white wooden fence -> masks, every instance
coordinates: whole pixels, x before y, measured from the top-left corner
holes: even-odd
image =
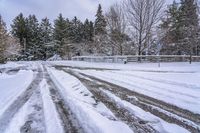
[[[135,55],[137,56],[78,56],[72,57],[72,60],[77,61],[97,62],[101,62],[116,63],[123,63],[128,62],[126,63],[133,62],[138,62],[138,60],[139,58],[141,62],[189,62],[190,60],[190,56],[186,55],[154,55],[145,55],[139,56]],[[200,56],[192,56],[192,62],[200,62]]]

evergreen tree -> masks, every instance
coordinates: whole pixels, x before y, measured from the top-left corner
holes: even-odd
[[[184,54],[189,54],[190,56],[195,55],[197,55],[197,45],[199,42],[198,35],[199,37],[199,23],[198,16],[197,12],[198,8],[197,4],[195,0],[181,0],[180,13],[181,20],[180,20],[182,36],[184,37],[181,42]]]
[[[84,23],[84,32],[83,30],[84,34],[83,32],[83,38],[85,42],[89,42],[90,40],[90,23],[88,19],[86,19]]]
[[[87,18],[84,23],[83,34],[83,40],[86,42],[92,42],[94,34],[94,31],[93,22],[88,20]]]
[[[4,63],[5,61],[5,57],[4,56],[5,50],[7,39],[7,35],[6,26],[0,14],[0,63]]]
[[[107,24],[106,23],[105,17],[104,17],[101,5],[99,4],[96,16],[94,27],[94,35],[95,33],[94,39],[95,43],[94,41],[93,52],[93,53],[98,54],[109,54],[108,52],[110,51],[108,47],[108,38],[106,28]]]
[[[103,13],[101,5],[99,4],[96,16],[95,24],[94,27],[95,35],[101,35],[106,34],[106,21],[104,16]]]
[[[53,29],[51,23],[50,23],[48,18],[45,18],[41,20],[40,28],[41,38],[41,43],[45,44],[51,42],[53,39]]]
[[[82,32],[83,32],[82,39],[82,43],[83,41],[82,46],[82,50],[80,51],[84,51],[81,53],[90,53],[90,54],[92,53],[92,49],[91,47],[93,42],[94,32],[93,22],[88,20],[89,19],[86,19],[83,25]]]
[[[92,43],[94,36],[94,25],[92,21],[90,21],[90,40]]]
[[[22,13],[21,13],[13,20],[13,24],[11,26],[12,30],[11,32],[13,36],[19,39],[20,44],[23,49],[24,50],[25,50],[24,43],[25,43],[24,41],[26,37],[27,33],[25,32],[27,32],[25,18],[24,18]]]
[[[62,14],[59,14],[58,18],[54,21],[54,38],[58,45],[59,45],[56,53],[63,55],[62,54],[62,46],[67,42],[65,42],[68,37],[68,31],[67,31],[69,27],[68,28],[68,24],[64,17],[63,18]]]
[[[179,43],[182,38],[181,31],[180,20],[180,16],[179,5],[175,0],[172,5],[171,4],[166,12],[166,18],[164,19],[163,20],[161,25],[160,26],[162,33],[164,33],[164,35],[161,40],[163,44],[164,44],[162,49],[161,52],[163,54],[169,55],[172,54],[174,55],[181,54],[180,45]]]
[[[29,59],[33,60],[40,59],[42,55],[42,50],[40,42],[40,36],[39,23],[35,15],[29,15],[29,16],[26,20],[27,37],[26,38],[26,46],[25,46],[27,50],[26,53],[28,55]]]
[[[45,19],[42,19],[40,26],[40,33],[39,31],[40,35],[40,42],[42,50],[42,55],[41,59],[46,59],[54,55],[55,54],[55,50],[56,48],[55,44],[53,40],[53,29],[51,25],[51,23],[50,23],[48,18],[43,18]]]
[[[83,25],[81,21],[76,18],[78,17],[73,17],[75,18],[71,21],[70,25],[69,40],[73,43],[81,43],[82,42],[83,34]]]
[[[192,56],[193,55],[197,55],[198,53],[199,36],[200,34],[199,21],[197,12],[198,8],[197,4],[195,0],[181,0],[180,5],[178,4],[174,1],[174,2],[167,11],[167,17],[163,22],[161,26],[161,29],[165,32],[165,36],[163,37],[162,42],[164,42],[164,46],[161,52],[165,54],[183,54]],[[192,57],[191,59],[190,57],[190,62],[191,62]]]
[[[59,14],[58,18],[54,21],[54,39],[60,42],[62,46],[63,42],[64,44],[64,39],[66,38],[67,32],[67,28],[68,28],[65,18],[61,15],[63,14]]]

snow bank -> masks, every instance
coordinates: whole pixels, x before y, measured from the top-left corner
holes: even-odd
[[[132,132],[130,128],[125,124],[119,121],[113,120],[116,119],[112,112],[106,108],[104,104],[100,103],[97,104],[92,94],[88,91],[86,87],[82,85],[82,83],[76,78],[62,71],[60,71],[52,69],[48,69],[48,73],[49,72],[51,77],[59,89],[70,108],[76,116],[80,123],[83,127],[88,133],[94,133],[92,132],[100,133],[105,132],[103,133],[108,133],[112,132],[117,133],[125,132],[127,133]]]
[[[55,55],[46,60],[49,61],[59,61],[63,59],[59,56],[61,55]]]

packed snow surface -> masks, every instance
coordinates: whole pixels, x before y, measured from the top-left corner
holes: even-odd
[[[11,75],[5,73],[1,74],[0,75],[0,118],[2,114],[17,98],[21,94],[26,90],[31,83],[34,77],[34,75],[33,71],[29,70],[28,71],[24,70],[21,70],[15,74]]]
[[[80,74],[88,75],[104,81],[112,83],[126,89],[140,93],[178,107],[184,109],[188,110],[198,115],[200,114],[200,63],[162,63],[160,68],[157,63],[132,63],[128,64],[100,63],[94,63],[75,61],[55,61],[39,62],[9,62],[6,64],[0,66],[0,123],[8,114],[9,120],[5,125],[0,125],[0,130],[3,129],[7,133],[17,133],[23,130],[51,133],[57,132],[61,133],[65,132],[61,117],[62,117],[61,113],[57,110],[56,102],[61,99],[56,99],[52,94],[52,88],[59,92],[65,105],[71,110],[73,117],[73,121],[77,121],[83,129],[80,129],[90,133],[110,133],[112,132],[117,133],[126,132],[124,133],[134,132],[130,124],[123,121],[117,116],[115,114],[116,112],[110,109],[105,102],[98,101],[94,95],[93,91],[86,86],[82,81],[63,70],[70,70],[77,74],[81,77],[95,83],[95,81],[86,76]],[[149,125],[159,132],[177,133],[179,132],[184,133],[190,131],[182,127],[176,123],[173,124],[166,121],[158,116],[144,110],[138,106],[130,103],[130,101],[122,100],[122,98],[110,90],[96,88],[109,97],[105,100],[110,100],[122,108],[126,109],[134,115],[142,120],[147,121]],[[199,123],[195,123],[195,122],[158,107],[157,109],[176,118],[184,121],[195,127],[199,127]],[[22,96],[25,96],[23,100],[24,104],[16,107],[16,112],[10,117],[8,113],[4,113]],[[26,93],[31,84],[31,95],[26,100],[26,95],[21,95]],[[50,81],[55,84],[55,86],[50,83]],[[13,112],[11,110],[7,112]]]
[[[100,103],[97,104],[90,91],[87,90],[87,89],[79,80],[72,76],[62,71],[51,69],[47,70],[49,71],[56,84],[65,97],[66,102],[67,102],[76,116],[84,127],[83,127],[87,132],[91,132],[102,133],[100,132],[108,133],[113,132],[118,133],[125,132],[127,133],[132,132],[129,127],[125,124],[119,121],[113,120],[111,119],[115,119],[115,117],[110,110],[106,108],[104,104]]]
[[[179,132],[184,133],[190,133],[187,130],[178,126],[177,125],[168,123],[161,119],[155,116],[148,112],[146,112],[140,108],[129,103],[129,102],[122,100],[121,99],[117,97],[113,94],[108,91],[103,90],[108,96],[120,105],[129,110],[136,116],[142,119],[149,121],[149,124],[153,127],[158,131],[160,132],[171,133],[175,133]]]
[[[191,64],[187,63],[162,63],[160,68],[157,63],[141,63],[123,64],[99,63],[77,62],[68,62],[53,62],[57,65],[64,64],[64,65],[74,67],[74,70],[84,74],[92,76],[115,84],[126,88],[149,96],[166,102],[194,112],[200,114],[200,72],[200,63],[195,63]],[[90,68],[98,68],[97,70]],[[76,69],[78,68],[85,68],[83,69]],[[100,68],[103,70],[98,70]]]

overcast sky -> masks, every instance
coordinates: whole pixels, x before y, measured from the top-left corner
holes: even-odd
[[[7,23],[7,27],[11,27],[9,26],[13,19],[21,12],[26,16],[30,14],[35,14],[40,21],[41,18],[48,17],[51,21],[53,20],[57,17],[59,13],[62,13],[64,17],[70,18],[70,19],[76,16],[83,21],[87,18],[94,20],[94,18],[99,3],[102,4],[104,11],[112,4],[121,0],[0,0],[0,13],[3,17],[4,21]],[[169,3],[170,3],[174,0],[166,0],[168,4]]]

